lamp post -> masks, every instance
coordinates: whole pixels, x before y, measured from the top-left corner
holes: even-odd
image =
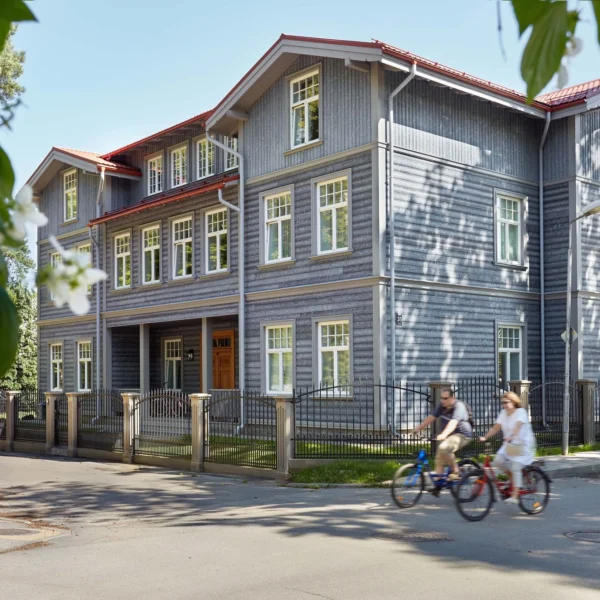
[[[600,199],[588,205],[582,214],[569,221],[568,246],[567,281],[566,314],[565,349],[565,376],[563,402],[563,422],[562,445],[562,454],[567,456],[569,445],[570,395],[570,360],[571,316],[572,262],[572,227],[575,222],[583,218],[600,213]]]

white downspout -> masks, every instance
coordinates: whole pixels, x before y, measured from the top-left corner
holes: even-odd
[[[238,317],[239,333],[239,388],[241,392],[240,419],[240,429],[245,425],[245,416],[243,394],[245,387],[245,260],[244,227],[244,204],[245,192],[244,159],[243,155],[210,136],[210,132],[206,130],[206,138],[208,142],[212,143],[217,147],[231,154],[236,157],[238,161],[239,177],[239,197],[238,208],[234,207],[223,200],[221,188],[218,191],[218,196],[221,203],[234,209],[238,214],[238,254],[239,292],[239,313]]]
[[[100,383],[100,297],[100,287],[101,283],[96,283],[96,385],[98,390]],[[100,178],[96,202],[96,218],[100,217],[102,212],[102,198],[105,182],[105,168],[101,166]],[[96,249],[97,261],[97,268],[100,268],[100,252],[98,240],[92,233],[92,228],[89,228],[89,235]],[[96,408],[96,418],[99,419],[101,415],[101,408],[102,401],[101,396],[97,393]]]
[[[543,151],[551,119],[551,112],[546,112],[546,119],[539,148],[538,164],[539,170],[539,217],[540,239],[540,286],[541,310],[540,314],[541,318],[541,368],[542,390],[542,416],[543,426],[546,427],[546,390],[545,386],[546,374],[545,333],[545,275],[544,271],[545,267],[544,252],[544,168]]]
[[[394,115],[393,102],[395,97],[410,83],[417,73],[417,64],[413,63],[409,74],[391,93],[388,100],[388,158],[387,181],[389,201],[388,214],[388,227],[390,234],[390,323],[391,345],[391,366],[392,384],[396,379],[396,351],[395,328],[395,222],[394,199],[393,172],[393,158],[394,154],[393,143],[393,131]],[[396,400],[394,395],[392,402],[391,428],[394,435],[398,435],[395,422],[395,408]]]

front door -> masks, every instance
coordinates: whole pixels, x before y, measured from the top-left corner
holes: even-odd
[[[235,385],[234,330],[213,331],[213,389],[234,389]]]

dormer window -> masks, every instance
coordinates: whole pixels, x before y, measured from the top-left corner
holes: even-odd
[[[316,70],[290,80],[291,124],[291,147],[295,148],[318,140],[320,135],[319,120],[319,71]]]
[[[163,191],[163,159],[162,154],[148,159],[148,195],[152,195]]]
[[[171,188],[186,184],[188,180],[187,173],[188,170],[187,165],[187,146],[182,146],[171,151]]]
[[[64,209],[65,221],[69,221],[77,219],[77,171],[74,169],[64,173],[63,177],[64,189]]]
[[[238,167],[238,157],[228,152],[226,152],[225,159],[225,170],[229,170],[234,169]],[[238,148],[238,140],[237,136],[225,136],[224,141],[227,147],[237,152]]]
[[[214,158],[215,152],[213,143],[209,142],[205,138],[197,141],[197,178],[201,179],[209,176],[214,175]]]

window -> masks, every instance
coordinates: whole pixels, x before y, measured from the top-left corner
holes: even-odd
[[[88,265],[91,265],[91,244],[85,244],[76,247],[77,253],[86,257]],[[90,284],[87,289],[87,293],[90,294],[92,293],[92,287]]]
[[[238,157],[228,152],[225,152],[225,170],[233,169],[238,167]],[[229,148],[237,152],[238,148],[238,139],[236,135],[231,137],[225,136],[224,141],[225,145]]]
[[[349,221],[348,198],[348,177],[342,177],[337,179],[317,183],[317,216],[318,254],[322,254],[345,250],[349,249]]]
[[[92,387],[92,345],[90,341],[77,342],[78,377],[78,391],[90,391]]]
[[[148,160],[148,196],[157,193],[162,192],[163,188],[163,158],[161,154]]]
[[[214,144],[209,142],[205,138],[197,142],[197,178],[199,179],[213,175],[215,166],[215,153]]]
[[[173,222],[173,279],[177,279],[191,276],[193,272],[193,246],[192,217],[187,217]]]
[[[176,187],[187,183],[187,146],[183,146],[171,151],[171,187]]]
[[[118,289],[131,287],[131,254],[130,233],[115,236],[115,288]]]
[[[521,200],[519,199],[499,195],[497,198],[497,261],[503,263],[515,265],[522,265],[521,230]]]
[[[292,258],[292,196],[290,192],[264,197],[265,225],[265,262],[269,263],[283,261]]]
[[[181,390],[182,376],[182,343],[180,339],[165,340],[165,385],[166,389],[175,390]]]
[[[54,269],[63,262],[63,258],[61,254],[59,253],[51,253],[50,258],[51,267]],[[54,301],[54,296],[52,292],[50,294],[50,299]]]
[[[290,81],[291,113],[291,148],[297,147],[319,139],[319,72],[315,71]]]
[[[73,220],[77,218],[77,172],[75,169],[64,174],[63,178],[64,184],[64,209],[65,221]]]
[[[502,383],[506,383],[512,380],[518,380],[522,378],[522,360],[523,350],[522,337],[523,328],[514,326],[499,326],[498,331],[498,361],[499,377]]]
[[[62,391],[63,387],[63,346],[59,342],[58,344],[52,344],[50,348],[51,354],[51,391]]]
[[[318,333],[318,366],[319,384],[323,386],[342,386],[350,384],[350,348],[349,321],[320,322],[317,327]]]
[[[268,394],[283,393],[291,393],[293,388],[293,372],[292,325],[274,326],[266,328],[266,390]]]
[[[142,230],[143,259],[142,268],[142,280],[143,284],[156,283],[160,281],[160,226],[156,225]]]
[[[207,247],[206,254],[207,265],[206,269],[208,273],[228,270],[228,245],[227,222],[227,209],[210,212],[206,214]]]

